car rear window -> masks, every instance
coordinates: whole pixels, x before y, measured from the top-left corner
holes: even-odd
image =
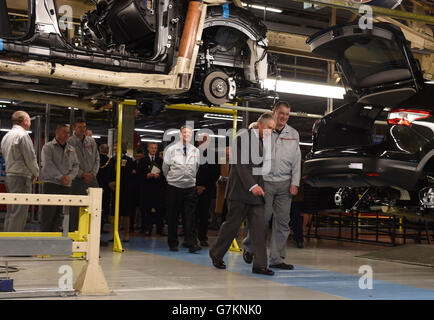
[[[397,44],[393,41],[389,41],[384,39],[362,37],[354,41],[353,44],[346,48],[343,54],[344,61],[349,64],[352,74],[357,85],[367,86],[404,79],[410,76],[405,58],[402,54]]]

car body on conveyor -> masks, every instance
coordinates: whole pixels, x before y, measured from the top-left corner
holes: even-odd
[[[267,43],[265,25],[251,13],[244,9],[220,0],[193,1],[109,0],[93,0],[94,7],[79,17],[73,16],[74,28],[64,31],[68,20],[62,15],[54,0],[29,0],[26,14],[13,8],[26,1],[0,0],[0,98],[21,99],[39,98],[38,102],[52,103],[67,106],[71,97],[85,101],[96,108],[110,101],[120,101],[124,99],[135,99],[150,105],[157,100],[163,101],[202,102],[217,105],[233,101],[238,97],[262,96],[260,81],[267,77]],[[12,29],[22,15],[28,18],[27,31],[17,36]]]
[[[305,161],[303,174],[306,183],[315,187],[334,187],[339,189],[335,196],[336,204],[346,209],[351,209],[356,204],[378,205],[396,207],[412,207],[424,214],[433,212],[434,202],[434,85],[424,82],[419,63],[413,56],[404,35],[398,27],[390,24],[374,24],[373,29],[361,30],[358,25],[337,26],[311,36],[307,41],[313,53],[335,60],[337,69],[346,89],[345,104],[325,116],[313,125],[313,146]]]

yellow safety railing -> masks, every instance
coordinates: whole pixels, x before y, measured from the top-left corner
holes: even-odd
[[[90,224],[90,214],[89,207],[79,207],[79,219],[78,230],[68,233],[68,238],[69,238],[76,242],[86,242],[89,240]],[[0,238],[5,237],[39,237],[37,238],[46,237],[52,238],[57,237],[61,238],[63,236],[62,232],[0,232]],[[71,256],[73,258],[85,258],[85,252],[73,252]],[[37,257],[48,257],[50,256],[44,255],[40,255]]]
[[[71,206],[80,207],[79,228],[76,232],[67,233],[67,236],[73,240],[71,246],[71,253],[86,253],[86,262],[81,271],[74,284],[74,289],[84,294],[103,294],[105,295],[110,293],[103,271],[99,262],[100,244],[101,212],[102,192],[102,188],[88,188],[88,195],[67,195],[45,194],[36,194],[4,193],[0,199],[0,204],[56,206]],[[25,238],[40,237],[64,237],[63,232],[0,232],[0,239],[6,237],[12,238],[21,237]]]
[[[79,219],[78,230],[72,233],[70,237],[75,241],[80,242],[87,242],[89,237],[90,227],[90,216],[89,207],[80,207],[79,212]],[[81,252],[76,252],[72,254],[73,259],[74,258],[84,258],[85,253]]]

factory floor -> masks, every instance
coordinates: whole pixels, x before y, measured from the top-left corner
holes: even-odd
[[[36,298],[32,299],[91,300],[95,299],[118,300],[286,300],[434,300],[434,267],[368,259],[358,256],[385,248],[384,246],[327,240],[305,239],[304,248],[297,248],[292,240],[288,240],[286,262],[295,265],[294,270],[275,270],[275,276],[251,274],[251,266],[245,263],[240,252],[230,251],[224,258],[227,266],[227,270],[220,270],[213,267],[206,247],[193,254],[181,246],[178,252],[170,252],[165,237],[154,235],[147,237],[135,233],[127,244],[122,242],[124,253],[113,252],[112,242],[106,247],[101,247],[100,262],[111,292],[108,296],[79,296]],[[60,276],[59,269],[62,265],[72,266],[74,282],[85,262],[83,260],[61,259],[49,258],[43,261],[33,259],[11,258],[8,265],[17,267],[19,271],[8,275],[14,280],[15,290],[26,290],[34,288],[57,288]],[[371,289],[365,273],[359,273],[361,266],[363,271],[372,268],[373,279]],[[215,241],[216,231],[211,231],[209,241],[210,245]],[[112,234],[103,234],[103,239],[110,239]],[[4,265],[4,261],[0,261],[0,265]]]

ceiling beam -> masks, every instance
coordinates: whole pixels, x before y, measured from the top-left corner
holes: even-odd
[[[309,36],[323,29],[328,27],[327,23],[326,26],[321,28],[304,27],[300,26],[286,24],[268,21],[263,21],[266,26],[268,30],[269,30],[286,33],[303,35],[305,36]],[[289,22],[293,23],[292,19],[290,19],[291,21]]]
[[[31,92],[23,90],[8,89],[4,89],[0,88],[0,98],[12,100],[17,101],[21,100],[22,101],[30,102],[43,105],[47,104],[81,109],[90,112],[98,112],[102,111],[102,107],[97,107],[97,101],[87,100],[83,100],[79,98],[59,95],[55,94],[48,94],[36,92]]]
[[[416,21],[423,22],[434,25],[434,16],[419,14],[408,12],[403,11],[395,9],[388,9],[380,7],[374,6],[370,6],[373,10],[374,15],[391,17],[397,19],[411,21]],[[307,2],[315,4],[320,5],[338,8],[358,12],[360,7],[362,4],[344,0],[292,0],[298,2]]]

